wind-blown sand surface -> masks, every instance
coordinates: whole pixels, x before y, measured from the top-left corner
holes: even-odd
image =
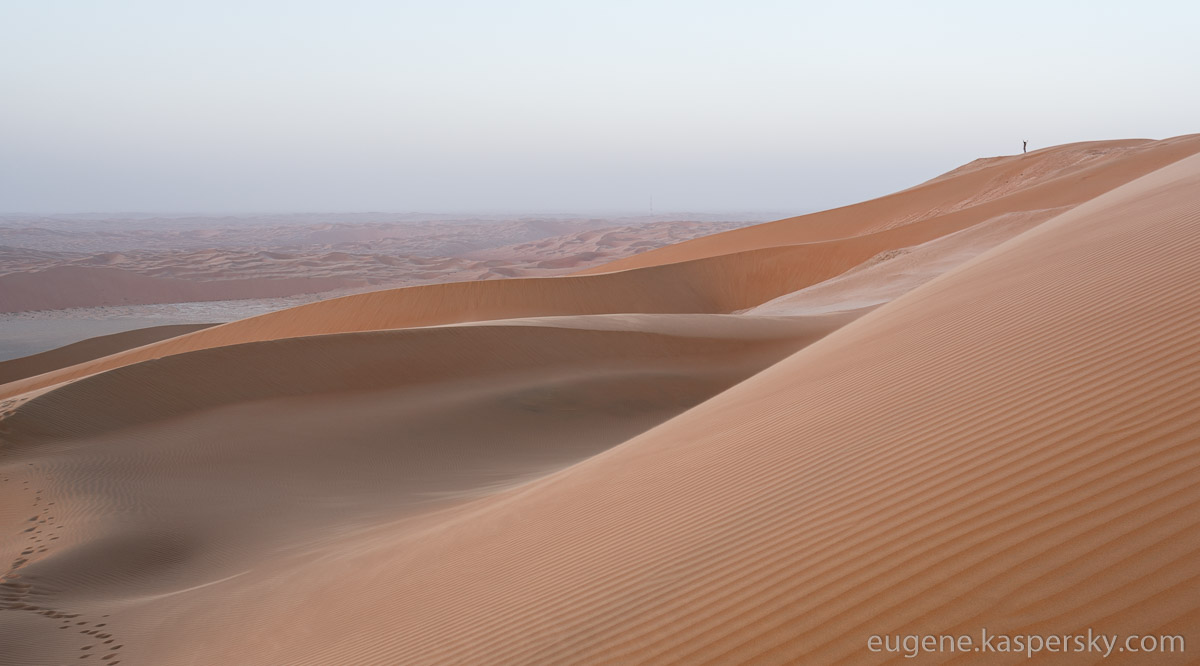
[[[0,562],[10,563],[0,599],[0,664],[785,663],[878,663],[898,656],[867,651],[872,634],[1076,633],[1183,634],[1191,645],[1200,631],[1200,135],[1167,140],[1076,144],[974,163],[909,190],[853,207],[737,230],[648,252],[587,275],[432,285],[343,297],[191,332],[0,385]],[[1155,654],[1148,663],[1188,662],[1188,655]]]

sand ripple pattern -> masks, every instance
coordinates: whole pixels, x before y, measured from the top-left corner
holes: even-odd
[[[11,384],[0,431],[0,554],[5,564],[0,663],[277,664],[465,664],[884,663],[890,655],[866,651],[872,634],[1078,633],[1183,634],[1194,651],[1200,643],[1200,136],[1067,147],[980,162],[860,209],[852,225],[844,210],[725,233],[726,240],[695,241],[641,254],[628,270],[550,279],[428,287],[347,297],[200,331]],[[869,308],[795,318],[724,315],[807,289],[855,268],[854,289],[865,294],[883,254],[929,242],[1010,213],[1023,224],[1005,242],[981,244],[972,259],[939,262],[938,247],[965,252],[962,241],[921,246],[921,279]],[[1186,654],[1111,658],[1117,663],[1187,663]],[[56,639],[75,621],[90,648]]]

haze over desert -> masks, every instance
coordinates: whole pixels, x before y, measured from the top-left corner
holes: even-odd
[[[137,2],[3,8],[10,102],[0,122],[0,666],[546,664],[1200,663],[1200,134],[1194,133],[1197,8],[1170,3],[1021,3],[1008,7],[676,3],[443,5],[224,3],[187,8]]]

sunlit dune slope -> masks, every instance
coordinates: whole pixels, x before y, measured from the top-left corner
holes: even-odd
[[[766,247],[826,241],[868,234],[933,218],[946,218],[946,224],[960,228],[1001,215],[1073,206],[1200,150],[1200,135],[1188,135],[1160,141],[1140,140],[1100,141],[1062,145],[1018,155],[980,159],[920,185],[893,194],[857,204],[698,238],[581,271],[588,274],[652,266]]]
[[[1061,208],[1054,211],[1041,211],[1000,215],[970,227],[910,246],[885,251],[835,277],[784,295],[745,311],[750,314],[774,315],[807,314],[842,311],[875,306],[888,302],[959,265],[1053,217]]]

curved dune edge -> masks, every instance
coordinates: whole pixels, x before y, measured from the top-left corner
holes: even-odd
[[[1069,208],[1000,215],[961,230],[937,237],[923,243],[882,253],[833,278],[781,296],[743,311],[747,314],[772,316],[807,315],[844,311],[867,307],[875,307],[891,301],[959,265],[1065,211]]]
[[[175,663],[200,650],[215,661],[245,660],[257,663],[636,663],[880,661],[864,649],[870,634],[1013,632],[1193,633],[1200,625],[1200,513],[1200,419],[1192,408],[1200,399],[1200,291],[1200,232],[1200,158],[1191,158],[1080,207],[903,296],[678,418],[561,472],[424,523],[368,529],[353,541],[277,563],[289,586],[280,590],[246,575],[154,606],[190,626],[208,626],[226,639],[216,646],[166,630],[145,637],[156,663]],[[240,609],[221,622],[212,614],[215,603]],[[233,630],[246,617],[254,617],[254,634]]]
[[[198,280],[144,275],[120,268],[96,266],[62,265],[31,272],[0,274],[0,313],[138,304],[148,304],[280,297],[367,286],[369,282],[365,279],[337,277],[282,277],[267,279],[231,279],[202,281]]]
[[[43,352],[0,362],[0,385],[78,364],[144,345],[211,327],[216,324],[175,324],[147,327],[87,339]]]
[[[1057,146],[1018,155],[977,160],[927,182],[890,195],[852,205],[707,236],[653,250],[582,271],[580,275],[639,268],[782,245],[817,242],[864,235],[940,217],[953,221],[966,217],[979,221],[999,215],[1076,205],[1200,150],[1200,135],[1187,135],[1159,141],[1141,140],[1096,141]]]
[[[641,268],[618,261],[598,268],[599,274],[426,285],[336,298],[244,320],[0,386],[0,400],[144,360],[210,347],[290,337],[523,317],[615,313],[728,313],[742,311],[840,275],[883,252],[914,246],[1003,216],[1022,215],[1033,225],[1145,173],[1200,150],[1200,134],[1161,141],[1096,142],[1059,147],[1024,156],[991,160],[986,167],[968,168],[903,192],[853,206],[729,232],[682,243],[633,257]],[[837,229],[844,236],[830,239],[812,229]],[[720,248],[715,255],[697,247]]]

